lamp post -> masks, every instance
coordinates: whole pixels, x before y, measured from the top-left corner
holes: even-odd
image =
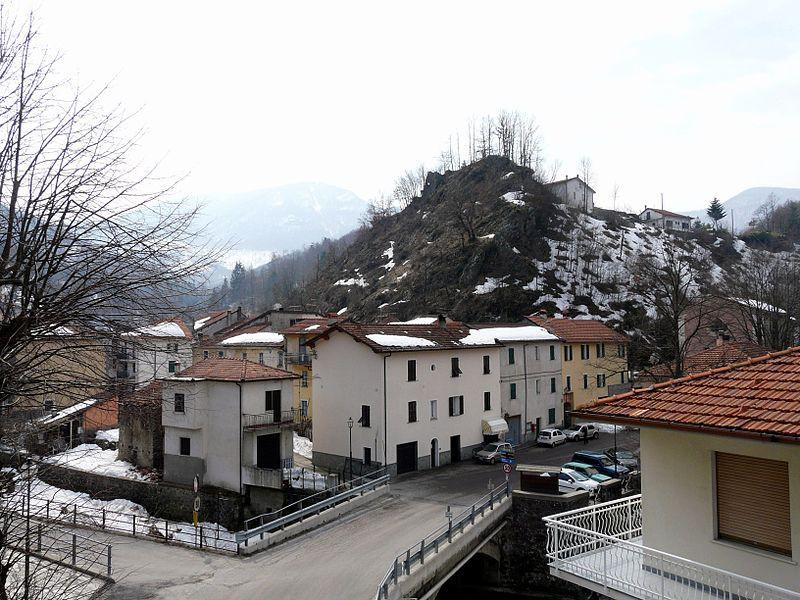
[[[354,424],[353,417],[348,417],[347,424],[349,432],[349,480],[352,481],[352,462],[353,458],[352,453],[352,429]]]

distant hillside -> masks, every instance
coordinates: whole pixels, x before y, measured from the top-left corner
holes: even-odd
[[[203,204],[201,223],[207,224],[209,233],[216,240],[222,241],[233,240],[237,244],[225,264],[229,269],[236,260],[241,260],[247,267],[266,263],[274,253],[281,253],[296,250],[326,238],[338,238],[357,227],[359,219],[366,209],[366,203],[350,191],[327,184],[306,182],[243,193],[206,195],[196,199]]]
[[[733,216],[736,233],[743,231],[749,224],[758,208],[767,201],[771,194],[775,197],[777,204],[781,205],[790,200],[800,201],[800,189],[794,188],[764,187],[754,187],[746,190],[729,199],[723,203],[727,213],[724,223],[729,229],[731,221],[731,213]],[[690,216],[698,218],[707,223],[712,222],[708,217],[705,209],[684,213]]]

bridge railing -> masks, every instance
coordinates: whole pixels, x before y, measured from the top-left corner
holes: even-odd
[[[450,519],[447,523],[430,534],[425,538],[396,557],[392,565],[384,576],[379,585],[374,600],[388,599],[390,586],[397,584],[399,577],[410,574],[416,564],[422,565],[429,556],[438,554],[440,547],[452,542],[454,536],[462,533],[467,525],[474,525],[476,518],[482,518],[486,511],[494,510],[495,506],[510,495],[511,491],[510,484],[504,483],[491,491],[461,513]]]

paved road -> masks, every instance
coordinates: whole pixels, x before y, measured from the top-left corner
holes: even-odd
[[[105,598],[127,599],[195,599],[220,598],[225,600],[286,598],[311,599],[364,599],[372,597],[376,586],[396,555],[444,523],[446,505],[467,506],[486,492],[489,479],[497,486],[504,478],[500,467],[464,463],[402,477],[391,485],[391,494],[334,522],[254,556],[240,557],[212,554],[140,539],[112,536],[116,584],[106,593]],[[600,439],[587,444],[571,444],[555,449],[529,448],[518,451],[518,460],[525,463],[558,465],[569,460],[576,448],[602,449],[610,445],[611,435],[602,434]],[[638,446],[638,434],[625,434],[625,444],[620,434],[619,445]]]

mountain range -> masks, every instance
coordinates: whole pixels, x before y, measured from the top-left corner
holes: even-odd
[[[800,189],[796,188],[768,187],[753,187],[743,191],[724,202],[723,206],[727,212],[724,222],[725,227],[731,230],[731,219],[733,219],[733,230],[738,233],[745,230],[754,217],[757,209],[773,196],[777,205],[781,205],[790,200],[800,201]],[[706,213],[706,209],[682,213],[689,216],[697,218],[707,223],[713,223]]]

